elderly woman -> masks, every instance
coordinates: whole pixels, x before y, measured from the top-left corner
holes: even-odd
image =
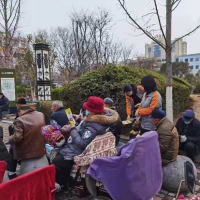
[[[136,117],[139,116],[140,116],[141,121],[141,125],[140,134],[142,134],[149,131],[153,131],[155,130],[155,126],[152,121],[151,116],[152,111],[156,108],[162,108],[162,98],[160,94],[157,90],[155,79],[150,75],[146,75],[148,76],[144,76],[141,81],[141,84],[144,88],[145,92],[142,99],[141,104],[137,111],[136,112]]]

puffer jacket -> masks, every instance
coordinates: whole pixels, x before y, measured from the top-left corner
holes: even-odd
[[[179,146],[179,138],[177,130],[175,126],[166,118],[164,118],[157,124],[156,128],[157,134],[158,132],[158,137],[160,148],[162,160],[162,164],[165,165],[176,160],[177,158]]]
[[[146,130],[153,131],[155,130],[155,127],[152,121],[151,116],[152,111],[156,108],[162,108],[162,98],[159,92],[157,91],[155,91],[148,94],[145,93],[142,99],[140,107],[138,109],[138,113],[141,117],[141,128]]]
[[[62,154],[65,160],[73,160],[74,156],[76,156],[82,153],[87,146],[97,135],[101,135],[106,133],[109,129],[109,127],[116,123],[119,117],[118,113],[115,111],[108,108],[105,108],[105,112],[102,114],[90,115],[84,118],[84,122],[80,125],[80,129],[73,129],[71,132],[66,145],[61,149],[60,149],[59,153]]]

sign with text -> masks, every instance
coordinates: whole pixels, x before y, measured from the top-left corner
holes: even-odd
[[[1,69],[0,70],[0,90],[10,101],[14,101],[16,100],[15,87],[16,87],[15,82],[15,69],[7,69],[3,68]]]
[[[15,101],[15,83],[14,78],[1,78],[1,92],[11,101]]]

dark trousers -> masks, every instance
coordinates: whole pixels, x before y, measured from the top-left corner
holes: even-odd
[[[73,160],[64,160],[64,157],[60,154],[58,153],[55,158],[54,158],[52,163],[55,165],[56,171],[56,181],[59,185],[63,186],[61,185],[66,185],[66,183],[70,181],[70,174],[74,163]]]
[[[180,143],[179,149],[186,152],[187,157],[189,157],[193,162],[194,160],[194,158],[197,153],[197,147],[194,143],[190,142],[186,142],[184,143]]]
[[[9,109],[6,107],[1,107],[0,110],[0,118],[1,120],[3,116],[3,112],[7,111]]]
[[[7,164],[7,171],[12,172],[16,172],[17,165],[18,161],[14,159],[14,148],[12,144],[11,144],[9,152],[10,158]],[[10,136],[13,135],[14,131],[13,127],[11,124],[8,128],[9,134]]]
[[[18,161],[13,158],[13,150],[14,152],[13,146],[11,146],[9,152],[10,157],[8,162],[7,163],[7,171],[12,172],[16,172],[17,165]]]

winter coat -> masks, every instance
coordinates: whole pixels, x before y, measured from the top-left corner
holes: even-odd
[[[152,121],[151,116],[152,111],[156,108],[162,108],[162,98],[159,92],[157,91],[155,91],[148,94],[145,93],[142,99],[140,107],[138,109],[138,113],[141,117],[141,128],[146,130],[153,131],[155,130],[155,127]]]
[[[191,142],[197,145],[199,145],[200,143],[200,121],[198,119],[194,118],[190,124],[185,124],[183,120],[182,121],[182,117],[180,118],[179,118],[176,124],[176,127],[178,131],[179,136],[180,135],[185,135],[187,138],[187,142]]]
[[[125,96],[126,104],[126,111],[127,115],[132,116],[130,115],[134,115],[135,107],[135,105],[141,102],[144,92],[144,91],[143,87],[139,85],[138,87],[137,85],[137,92],[134,98],[134,95],[129,96],[127,95]]]
[[[56,121],[58,125],[60,125],[62,128],[65,124],[66,126],[69,122],[69,120],[65,112],[64,108],[61,108],[59,109],[55,112],[51,114],[50,119]]]
[[[11,143],[14,143],[14,157],[18,160],[30,159],[34,158],[38,158],[44,155],[45,154],[44,149],[44,142],[43,137],[41,133],[41,127],[45,125],[45,121],[44,114],[40,112],[38,112],[32,109],[28,110],[21,116],[14,120],[14,134],[10,136],[9,140],[10,140]]]
[[[117,145],[120,139],[120,137],[122,129],[122,122],[120,117],[119,115],[117,122],[112,124],[109,129],[110,132],[112,132],[116,139],[116,145]],[[116,111],[116,108],[114,106],[110,108],[113,110]]]
[[[9,160],[9,154],[7,149],[4,143],[3,142],[2,138],[0,138],[0,161],[4,161],[8,162]]]
[[[157,124],[156,128],[157,134],[158,132],[158,137],[160,148],[162,160],[162,164],[165,165],[176,160],[177,158],[179,147],[179,138],[177,130],[175,126],[166,118],[164,118]]]
[[[7,111],[9,107],[9,100],[6,96],[2,95],[4,96],[0,99],[0,110],[3,111]]]
[[[117,122],[119,116],[117,112],[113,110],[106,108],[105,107],[105,112],[102,114],[88,115],[90,116],[85,117],[84,122],[80,125],[80,129],[79,130],[75,129],[72,130],[69,137],[66,145],[59,151],[63,156],[65,160],[71,160],[76,156],[82,153],[87,146],[97,135],[101,135],[106,133],[109,129],[110,126]]]

